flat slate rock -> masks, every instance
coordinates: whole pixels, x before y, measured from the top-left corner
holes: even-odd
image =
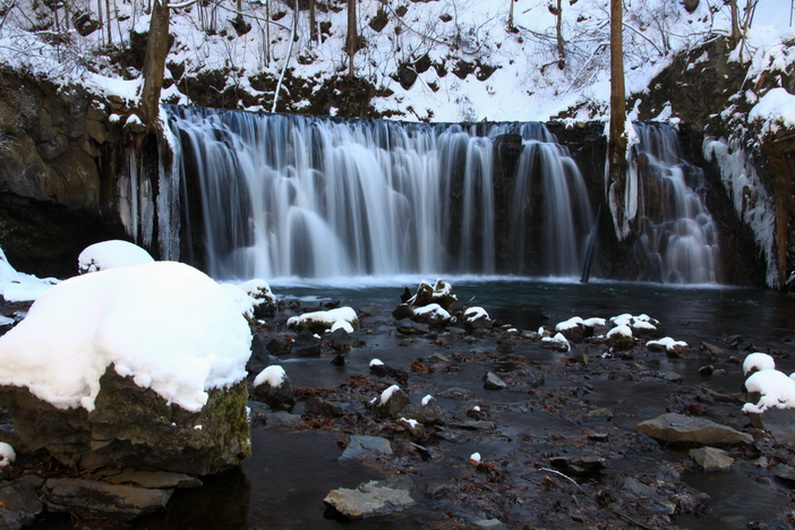
[[[339,458],[341,460],[357,458],[368,455],[372,453],[380,453],[389,455],[394,454],[391,445],[388,439],[380,437],[364,435],[355,435],[350,437],[350,442],[342,454]]]
[[[775,438],[778,443],[786,444],[795,448],[795,409],[790,408],[786,409],[770,408],[762,414],[749,414],[752,425],[758,428],[768,431]]]
[[[402,510],[415,503],[410,491],[412,483],[404,481],[387,480],[389,481],[372,481],[358,485],[355,489],[341,488],[333,490],[324,498],[324,502],[343,516],[352,519],[360,519],[391,514]]]
[[[712,447],[692,448],[688,454],[696,463],[706,471],[711,471],[724,470],[730,468],[734,461],[725,451]]]
[[[157,489],[167,488],[186,489],[200,488],[203,484],[201,480],[195,477],[181,473],[161,471],[145,471],[131,470],[127,469],[115,474],[105,476],[104,479],[115,484],[133,484],[144,488]]]
[[[43,495],[44,504],[50,511],[73,513],[78,515],[97,516],[123,520],[131,519],[143,514],[156,512],[165,509],[173,490],[151,489],[125,485],[117,485],[98,481],[68,478],[48,479],[45,484],[45,491]]]
[[[740,432],[730,427],[716,423],[706,418],[694,417],[672,413],[667,413],[650,420],[642,422],[636,426],[636,430],[658,440],[675,444],[696,445],[718,445],[742,443],[748,443],[753,441],[753,436]]]

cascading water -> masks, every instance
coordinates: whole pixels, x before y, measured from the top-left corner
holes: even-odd
[[[360,275],[499,273],[568,276],[579,274],[592,215],[582,176],[568,153],[541,124],[492,126],[484,137],[457,125],[428,125],[375,121],[360,122],[179,107],[168,107],[170,127],[177,140],[173,148],[183,187],[196,186],[201,196],[200,220],[185,205],[188,230],[200,223],[209,274],[217,278],[278,277],[288,276],[321,277]],[[496,143],[503,134],[518,138],[521,151],[514,170],[496,180]],[[498,230],[502,219],[509,219],[505,235]]]
[[[719,281],[719,263],[718,230],[712,217],[705,207],[700,193],[704,190],[704,176],[701,169],[686,162],[682,156],[677,133],[672,127],[662,124],[634,123],[639,139],[631,168],[638,183],[640,196],[637,231],[640,235],[640,241],[650,262],[652,278],[669,283],[713,283]]]

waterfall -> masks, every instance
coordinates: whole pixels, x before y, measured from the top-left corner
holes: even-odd
[[[499,274],[576,277],[581,271],[593,216],[585,180],[570,153],[543,124],[410,124],[386,121],[354,121],[172,106],[167,108],[172,172],[159,178],[155,220],[162,256],[178,256],[181,250],[194,253],[182,258],[199,263],[215,278],[385,276],[404,274]],[[642,279],[676,283],[702,283],[719,281],[718,229],[702,201],[704,178],[699,168],[683,161],[676,132],[669,126],[637,123],[639,142],[634,146],[629,179],[638,185],[637,211],[631,226],[637,237],[635,257]],[[130,203],[134,216],[143,218],[154,198]],[[154,188],[131,188],[126,194],[155,196]],[[143,235],[151,240],[151,227]]]
[[[301,276],[310,278],[364,275],[429,274],[504,274],[576,276],[581,268],[591,216],[584,180],[571,157],[542,124],[505,124],[481,126],[407,124],[384,121],[354,121],[167,106],[174,158],[182,189],[195,199],[184,205],[183,233],[200,232],[207,272],[217,278],[232,278]],[[518,138],[520,153],[514,166],[497,175],[497,140],[505,134]]]
[[[683,159],[677,133],[671,126],[660,124],[634,123],[640,141],[636,146],[630,170],[636,173],[634,178],[640,188],[639,193],[641,198],[637,215],[637,231],[648,262],[647,277],[669,283],[710,283],[719,281],[718,229],[702,198],[705,180],[701,169],[688,163]]]

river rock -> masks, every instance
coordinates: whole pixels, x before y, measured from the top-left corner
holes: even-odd
[[[44,503],[49,511],[72,513],[80,516],[97,517],[97,516],[120,520],[131,519],[144,514],[163,510],[171,496],[172,491],[163,489],[151,489],[125,485],[117,485],[98,481],[68,478],[46,480],[43,497]]]
[[[44,483],[42,479],[34,475],[28,475],[4,485],[0,490],[0,528],[21,528],[30,524],[35,520],[36,516],[42,512],[44,507],[36,490]]]
[[[407,319],[403,319],[396,322],[396,327],[398,332],[404,335],[418,335],[427,334],[430,330],[427,324],[415,321],[408,318]]]
[[[452,292],[452,286],[443,280],[439,280],[433,285],[427,282],[421,282],[415,295],[406,301],[410,305],[422,307],[434,303],[436,303],[449,312],[453,311],[458,302],[457,297]]]
[[[340,514],[351,519],[360,519],[391,514],[402,510],[416,503],[411,494],[413,485],[408,477],[404,476],[385,481],[372,481],[360,484],[354,489],[341,488],[333,490],[323,499],[326,504]]]
[[[304,357],[317,356],[321,355],[322,349],[322,341],[313,333],[306,329],[302,329],[295,337],[291,350],[293,354]]]
[[[768,409],[762,414],[749,414],[749,419],[754,427],[768,431],[775,438],[778,443],[783,443],[795,448],[795,409],[779,409],[774,407]]]
[[[724,470],[730,468],[734,461],[725,451],[712,447],[692,448],[688,454],[696,463],[706,471]]]
[[[81,469],[104,467],[150,468],[199,476],[221,472],[238,464],[241,459],[250,455],[250,429],[246,414],[247,388],[244,380],[226,390],[210,389],[207,404],[195,414],[167,401],[153,390],[140,387],[129,377],[119,376],[112,364],[100,379],[101,389],[95,401],[95,409],[89,413],[84,408],[60,409],[33,396],[26,387],[0,387],[0,397],[12,414],[15,432],[28,451],[44,450],[65,466]]]
[[[344,415],[344,409],[339,405],[316,396],[313,396],[305,402],[304,412],[307,414],[317,415],[325,417],[340,417]]]
[[[351,459],[366,456],[373,453],[379,453],[387,455],[394,454],[391,445],[388,439],[380,437],[365,435],[355,435],[351,437],[348,445],[339,458],[341,460]]]
[[[252,399],[268,404],[272,408],[277,408],[282,407],[289,408],[293,406],[297,399],[291,380],[285,374],[280,382],[277,386],[272,386],[270,381],[265,381],[253,387],[252,394]]]
[[[116,470],[100,474],[102,479],[117,484],[129,484],[151,489],[193,489],[202,487],[203,483],[200,479],[181,473],[158,471],[147,471],[128,469],[118,471]]]
[[[387,389],[380,397],[377,404],[377,409],[381,415],[396,419],[402,415],[402,411],[412,403],[404,391],[396,386],[390,387],[392,390]]]
[[[488,390],[499,390],[504,389],[508,387],[507,383],[504,380],[494,373],[490,371],[485,374],[482,379],[483,381],[483,387]]]
[[[749,443],[753,441],[753,436],[740,432],[730,427],[716,423],[706,418],[694,417],[673,413],[667,413],[650,420],[646,420],[637,425],[636,430],[658,440],[675,444],[694,445],[716,445],[742,443]]]

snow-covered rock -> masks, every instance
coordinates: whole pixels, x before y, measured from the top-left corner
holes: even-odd
[[[296,401],[296,396],[291,382],[282,366],[276,365],[271,365],[262,370],[255,378],[253,382],[252,399],[266,403],[272,407],[291,407]]]
[[[651,340],[646,342],[646,346],[652,351],[665,351],[670,355],[680,356],[685,355],[690,351],[689,345],[685,342],[676,340],[670,337],[663,337],[662,339],[656,340]]]
[[[68,279],[46,292],[32,305],[26,318],[0,339],[0,396],[13,415],[16,432],[30,450],[44,448],[67,466],[90,467],[104,464],[146,466],[196,474],[213,473],[235,464],[249,452],[249,427],[244,415],[247,394],[244,381],[251,340],[250,328],[230,297],[217,283],[191,266],[173,262],[158,262],[105,270]]]
[[[758,393],[760,397],[756,404],[746,403],[742,408],[743,413],[763,414],[768,408],[795,408],[795,381],[782,372],[772,369],[754,372],[745,382],[745,387],[749,394]]]
[[[768,354],[760,352],[754,352],[747,355],[743,362],[743,374],[746,376],[753,372],[764,370],[775,370],[775,361],[773,357]]]
[[[287,327],[294,330],[301,330],[305,329],[315,333],[323,333],[334,326],[337,322],[342,321],[347,322],[354,331],[358,329],[359,323],[359,319],[355,311],[349,307],[341,307],[326,311],[318,311],[306,313],[302,315],[290,317],[287,321]]]
[[[78,273],[82,274],[115,268],[146,264],[154,262],[153,258],[146,250],[131,242],[120,240],[109,240],[89,245],[78,255]]]

